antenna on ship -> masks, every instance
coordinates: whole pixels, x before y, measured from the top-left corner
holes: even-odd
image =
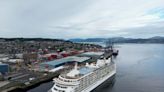
[[[106,44],[105,48],[105,52],[108,53],[113,51],[113,44],[112,39],[108,38],[105,42],[105,46]]]
[[[106,46],[105,50],[108,54],[110,52],[111,53],[110,60],[112,63],[113,61],[113,55],[115,54],[114,49],[114,44],[112,40],[112,38],[111,40],[110,38],[105,41],[106,42]],[[118,51],[115,53],[118,54]]]

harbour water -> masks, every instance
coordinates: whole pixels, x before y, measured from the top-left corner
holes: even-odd
[[[105,88],[101,89],[100,88],[101,92],[163,92],[164,90],[164,44],[123,44],[115,46],[119,49],[119,54],[117,58],[115,58],[115,62],[117,63],[117,71],[115,84],[113,86],[103,87]],[[52,81],[47,83],[41,84],[41,85],[33,89],[26,91],[29,92],[47,92],[53,85]]]

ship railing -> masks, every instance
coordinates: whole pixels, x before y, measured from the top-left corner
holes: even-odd
[[[60,75],[59,78],[60,80],[65,81],[75,82],[79,80],[78,78],[67,77],[64,75]]]
[[[73,82],[69,82],[63,81],[57,78],[55,78],[54,81],[55,83],[63,85],[74,86],[79,85],[79,81]]]

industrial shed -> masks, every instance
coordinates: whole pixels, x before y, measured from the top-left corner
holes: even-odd
[[[87,52],[80,54],[77,56],[84,57],[90,57],[90,59],[85,62],[91,62],[89,63],[97,61],[97,59],[98,59],[105,54],[103,53],[105,52]]]
[[[86,56],[100,56],[104,54],[104,52],[86,52],[79,55]]]
[[[90,59],[90,57],[79,57],[75,56],[72,56],[64,58],[51,61],[42,63],[40,64],[40,68],[43,69],[52,69],[66,64],[76,62],[81,63]]]

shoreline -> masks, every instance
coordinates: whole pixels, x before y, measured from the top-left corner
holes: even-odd
[[[0,91],[3,92],[25,92],[29,90],[39,86],[41,84],[46,83],[52,81],[53,78],[58,76],[60,74],[58,73],[52,73],[54,74],[49,74],[46,76],[42,78],[37,79],[33,81],[30,81],[28,85],[23,84],[25,83],[16,82],[14,81],[0,88]]]

